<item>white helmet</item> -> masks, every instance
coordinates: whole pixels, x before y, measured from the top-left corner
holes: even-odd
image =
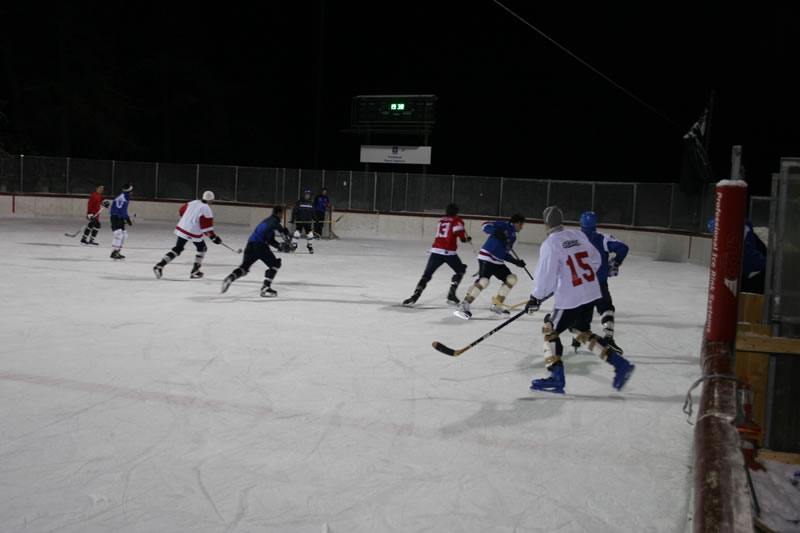
[[[214,193],[211,191],[205,191],[202,196],[202,199],[206,201],[212,201],[216,198],[215,197]]]

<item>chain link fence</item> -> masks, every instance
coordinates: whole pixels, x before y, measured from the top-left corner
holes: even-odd
[[[594,210],[602,224],[707,232],[706,223],[713,214],[715,184],[708,184],[700,194],[684,194],[677,183],[620,183],[386,172],[341,171],[116,161],[34,156],[8,155],[0,157],[0,193],[89,195],[100,182],[106,186],[107,194],[115,193],[126,183],[134,183],[133,198],[145,199],[191,200],[199,197],[204,190],[212,190],[219,201],[264,205],[292,203],[300,198],[304,189],[309,187],[315,195],[324,186],[333,205],[339,209],[408,213],[442,213],[449,202],[459,203],[463,215],[495,217],[508,217],[515,212],[537,220],[547,205],[559,205],[568,221],[577,222],[584,211]]]

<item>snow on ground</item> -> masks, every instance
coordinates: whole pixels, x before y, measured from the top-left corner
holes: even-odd
[[[4,531],[67,532],[443,532],[538,532],[685,531],[689,504],[692,430],[681,410],[686,390],[700,374],[698,361],[708,282],[707,268],[689,264],[659,262],[634,250],[610,285],[617,309],[617,340],[637,369],[622,394],[611,389],[612,367],[586,352],[566,356],[567,397],[529,392],[530,379],[545,376],[540,323],[548,305],[535,317],[524,317],[455,359],[432,349],[432,340],[460,349],[501,323],[488,312],[497,279],[473,305],[474,320],[462,321],[445,302],[451,271],[443,265],[413,310],[398,304],[412,292],[425,265],[430,239],[411,241],[352,239],[316,242],[316,254],[282,254],[283,266],[274,284],[278,299],[258,297],[264,267],[259,263],[223,295],[219,284],[242,257],[210,242],[202,280],[188,279],[194,251],[189,247],[156,281],[151,268],[175,242],[170,223],[141,221],[131,228],[123,262],[110,261],[110,228],[104,219],[100,247],[83,247],[63,233],[78,230],[80,219],[0,216],[0,311],[0,529]],[[220,226],[217,231],[231,248],[243,247],[250,231],[246,226]],[[462,297],[477,268],[477,244],[459,249],[470,268],[457,294]],[[526,300],[532,285],[524,271],[511,267],[522,280],[507,299],[511,304]],[[522,244],[516,249],[533,271],[539,246]],[[544,231],[531,224],[522,231]]]

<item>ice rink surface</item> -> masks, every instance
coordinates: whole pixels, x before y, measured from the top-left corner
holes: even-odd
[[[352,239],[315,242],[316,253],[279,254],[284,263],[274,283],[277,299],[258,296],[265,266],[260,263],[222,295],[221,281],[242,257],[210,242],[202,280],[189,280],[193,246],[155,278],[151,268],[175,242],[171,223],[140,221],[130,229],[122,263],[110,260],[111,232],[104,218],[99,247],[85,247],[63,233],[78,230],[81,219],[0,216],[0,309],[0,530],[6,532],[606,532],[684,532],[689,508],[692,430],[682,409],[685,393],[700,373],[698,360],[708,285],[708,268],[685,263],[662,262],[633,250],[609,286],[617,309],[617,340],[637,369],[621,394],[610,387],[614,369],[586,351],[564,356],[568,396],[529,392],[530,379],[545,376],[540,325],[553,300],[534,317],[525,316],[455,359],[433,350],[432,340],[460,349],[501,323],[487,311],[500,284],[495,279],[473,305],[474,320],[462,321],[445,302],[451,271],[443,265],[414,309],[398,305],[414,291],[433,238],[414,241]],[[469,267],[458,297],[474,279],[481,236],[475,235],[475,248],[461,244],[459,254]],[[243,248],[251,230],[245,226],[217,226],[219,235],[233,248]],[[510,267],[521,279],[508,298],[512,304],[526,300],[533,285],[523,270]],[[516,248],[533,273],[539,246],[521,244]],[[544,232],[541,225],[529,224],[522,232]]]

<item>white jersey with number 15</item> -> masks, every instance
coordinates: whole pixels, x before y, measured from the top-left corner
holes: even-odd
[[[565,229],[551,233],[541,245],[539,259],[534,276],[536,286],[530,295],[542,301],[551,294],[555,295],[554,307],[558,309],[572,309],[601,297],[601,292],[596,273],[601,264],[601,255],[581,231]]]

